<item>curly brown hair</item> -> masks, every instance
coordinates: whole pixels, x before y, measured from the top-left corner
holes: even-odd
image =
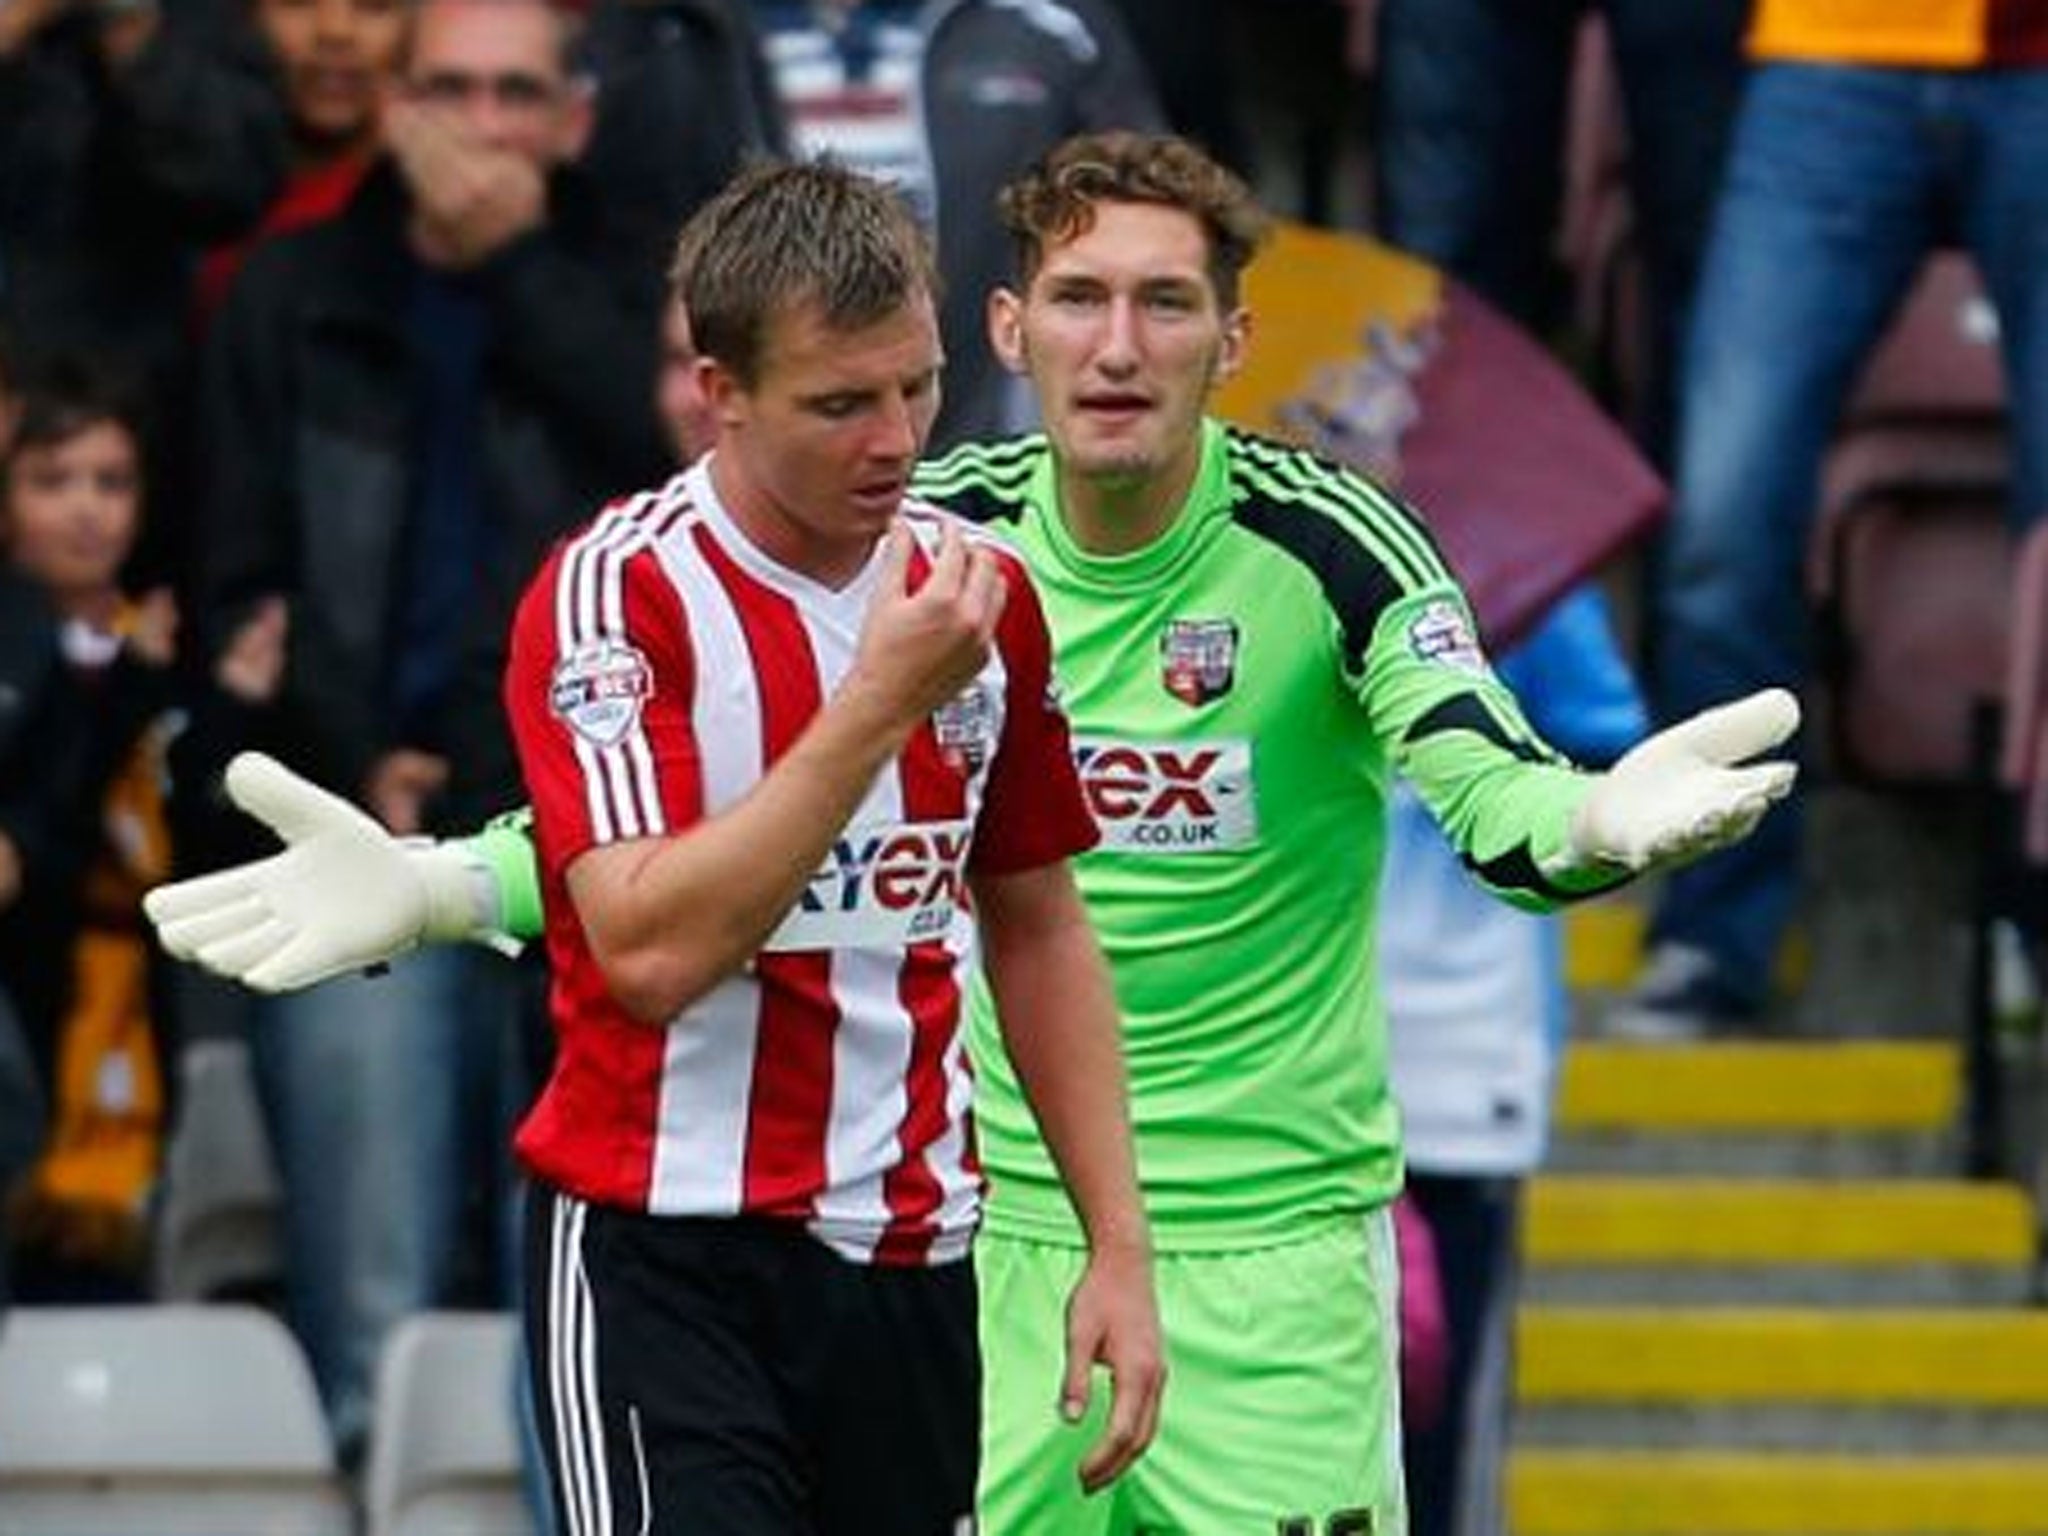
[[[1220,304],[1227,310],[1237,306],[1240,277],[1269,231],[1271,221],[1243,182],[1191,143],[1171,135],[1115,130],[1078,135],[1064,141],[1000,191],[997,210],[1013,241],[1019,280],[1028,285],[1050,248],[1090,229],[1097,205],[1107,202],[1152,204],[1186,211],[1202,225],[1209,253],[1208,271]]]

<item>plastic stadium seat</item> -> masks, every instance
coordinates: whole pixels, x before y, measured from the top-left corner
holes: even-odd
[[[1994,436],[1920,436],[1906,428],[1888,442],[1853,445],[1866,464],[1837,464],[1829,478],[1836,488],[1818,523],[1810,574],[1819,628],[1815,671],[1822,731],[1832,769],[1847,779],[1894,786],[1955,787],[1971,783],[1977,773],[1973,717],[1978,705],[1998,700],[2005,687],[2012,550],[2006,526],[2003,443]]]
[[[155,1291],[166,1300],[198,1301],[254,1290],[277,1281],[282,1271],[282,1243],[278,1228],[282,1195],[253,1087],[246,1043],[238,1039],[194,1040],[180,1055],[179,1116],[167,1146],[155,1252]]]
[[[11,1536],[350,1536],[352,1508],[339,1479],[309,1369],[290,1333],[274,1317],[252,1306],[15,1307],[0,1330],[0,1530]]]
[[[2011,446],[2001,418],[1981,418],[1966,422],[1910,421],[1853,430],[1838,437],[1823,467],[1821,505],[1835,513],[1879,491],[1895,489],[1928,494],[1958,492],[2004,495],[2011,473]]]
[[[1629,151],[1624,108],[1608,25],[1599,11],[1589,10],[1579,21],[1569,65],[1565,112],[1562,177],[1556,254],[1570,270],[1576,271],[1599,250],[1597,228],[1609,203],[1628,204],[1627,171]]]
[[[505,1313],[428,1312],[414,1315],[392,1331],[381,1356],[376,1385],[366,1491],[369,1536],[532,1536],[533,1526],[521,1494],[516,1433],[513,1418],[515,1320]]]
[[[2011,606],[2011,636],[2005,692],[2005,733],[2000,775],[2003,783],[2017,795],[2021,811],[2022,848],[2028,866],[2048,869],[2048,516],[2037,522],[2022,542],[2014,579]]]
[[[1877,422],[1933,423],[2001,417],[2006,403],[1996,318],[1971,259],[1959,251],[1940,251],[1927,260],[1864,370],[1846,411],[1845,422],[1851,429]]]
[[[1998,704],[2006,690],[2013,559],[2006,504],[2011,471],[1996,323],[1970,259],[1954,251],[1931,256],[1861,375],[1824,471],[1820,514],[1808,553],[1808,577],[1820,624],[1816,679],[1832,766],[1848,778],[1904,786],[1961,786],[1983,777],[1974,720],[1981,706]]]

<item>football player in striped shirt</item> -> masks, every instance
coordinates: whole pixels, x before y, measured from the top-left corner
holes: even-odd
[[[526,1314],[535,1399],[562,1531],[905,1533],[946,1536],[972,1522],[982,1391],[970,1246],[983,1194],[964,1030],[969,982],[982,977],[999,1001],[1004,1037],[1089,1237],[1044,1395],[1061,1386],[1079,1414],[1097,1364],[1111,1377],[1107,1423],[1082,1467],[1091,1483],[1113,1479],[1150,1439],[1164,1373],[1144,1217],[1136,1188],[1113,993],[1067,861],[1096,840],[1050,674],[1050,641],[1028,577],[1000,542],[907,491],[936,410],[940,357],[929,246],[903,204],[882,184],[829,163],[764,167],[738,177],[685,229],[676,269],[716,443],[705,458],[664,485],[607,507],[545,562],[515,617],[504,695],[534,809],[558,1051],[550,1078],[516,1137],[531,1182]]]

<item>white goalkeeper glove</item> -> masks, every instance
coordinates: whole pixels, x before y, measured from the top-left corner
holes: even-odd
[[[272,828],[287,846],[275,855],[151,890],[144,896],[144,909],[169,953],[266,993],[296,990],[344,973],[379,965],[424,943],[489,938],[498,925],[498,889],[487,868],[457,845],[396,838],[359,808],[298,776],[269,756],[244,751],[226,768],[226,790],[236,805]]]
[[[1646,739],[1598,777],[1575,813],[1570,826],[1571,850],[1578,865],[1612,865],[1634,872],[1698,857],[1748,836],[1770,805],[1790,792],[1797,768],[1787,761],[1742,765],[1786,740],[1798,726],[1800,713],[1796,697],[1782,689],[1770,689],[1697,714]]]

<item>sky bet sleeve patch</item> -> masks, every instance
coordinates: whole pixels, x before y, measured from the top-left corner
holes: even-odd
[[[585,644],[562,659],[554,669],[550,686],[550,708],[579,736],[599,748],[614,746],[636,726],[645,703],[653,692],[652,671],[643,653],[636,646],[609,637]]]

